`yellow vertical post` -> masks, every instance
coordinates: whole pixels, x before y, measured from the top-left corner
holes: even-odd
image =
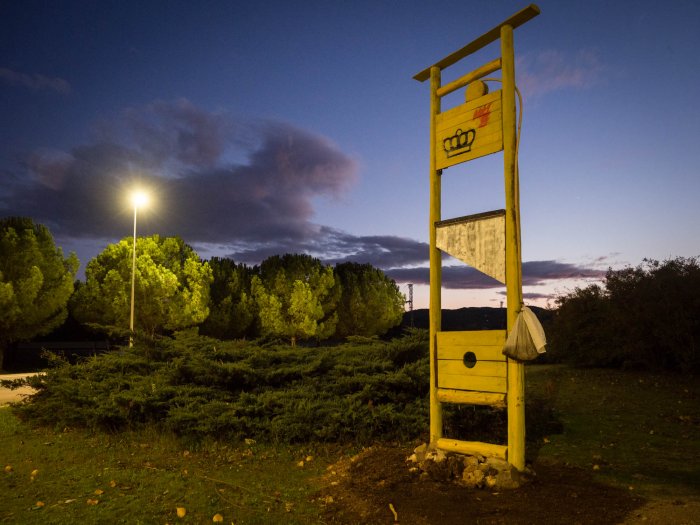
[[[430,442],[435,445],[442,436],[442,408],[437,396],[437,332],[441,330],[441,272],[442,262],[441,253],[436,246],[436,229],[435,225],[441,218],[441,186],[440,173],[436,168],[436,118],[441,109],[441,103],[437,91],[440,87],[441,77],[440,67],[431,67],[430,71],[431,89],[430,138],[430,211],[429,217],[430,261],[430,301],[429,308],[430,321],[429,326],[430,344],[429,348],[430,354]]]
[[[502,74],[503,87],[502,92],[503,100],[502,105],[504,152],[504,173],[506,208],[506,276],[507,298],[507,330],[512,330],[523,303],[522,292],[522,273],[520,243],[519,187],[516,160],[516,119],[513,26],[503,25],[500,30],[501,42]],[[507,399],[508,415],[508,462],[519,470],[525,469],[525,405],[524,382],[524,365],[520,362],[508,359]]]

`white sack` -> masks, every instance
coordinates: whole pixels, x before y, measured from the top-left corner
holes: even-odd
[[[543,328],[535,315],[529,308],[524,306],[518,316],[512,329],[509,334],[505,345],[502,352],[507,357],[521,361],[533,360],[540,354],[545,352],[546,338]]]

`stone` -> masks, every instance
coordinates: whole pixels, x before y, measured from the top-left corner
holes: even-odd
[[[458,483],[469,488],[486,488],[496,490],[516,489],[534,477],[534,472],[527,468],[522,473],[505,461],[497,458],[486,458],[480,455],[468,456],[455,453],[449,453],[427,444],[422,444],[414,449],[414,453],[406,458],[406,464],[411,474],[418,476],[420,481],[431,480],[441,482],[450,481]]]
[[[414,449],[414,455],[416,456],[417,462],[422,462],[425,458],[428,448],[427,444],[424,444],[420,445]]]
[[[479,488],[483,485],[485,476],[483,472],[477,469],[470,472],[465,471],[462,478],[462,482],[469,488]]]
[[[487,475],[484,480],[485,486],[488,488],[493,488],[496,486],[497,482],[496,477],[492,475]]]
[[[435,456],[434,461],[437,462],[442,462],[446,460],[447,459],[447,455],[446,454],[443,450],[437,449],[435,452]]]
[[[497,458],[489,458],[486,462],[490,467],[498,471],[508,470],[512,467],[507,461]]]
[[[467,456],[464,461],[466,466],[472,466],[477,467],[479,463],[479,459],[475,456]]]
[[[448,478],[451,479],[461,479],[464,469],[464,463],[461,458],[457,455],[450,455],[447,460]]]
[[[448,470],[448,466],[447,462],[443,459],[442,461],[430,461],[426,460],[421,466],[422,469],[429,474],[430,478],[436,481],[444,481],[448,479],[449,475]]]
[[[509,469],[500,471],[496,477],[496,484],[499,489],[517,489],[522,485],[522,481],[520,473],[514,467]]]

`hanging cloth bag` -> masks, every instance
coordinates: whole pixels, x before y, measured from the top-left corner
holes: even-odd
[[[503,354],[512,359],[523,361],[533,360],[540,354],[545,353],[546,340],[544,329],[535,315],[528,307],[523,306],[508,337],[502,352]]]

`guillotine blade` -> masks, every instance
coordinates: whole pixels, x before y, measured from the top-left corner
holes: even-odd
[[[462,261],[489,276],[505,284],[505,209],[441,221],[436,223],[436,246],[442,251]]]

